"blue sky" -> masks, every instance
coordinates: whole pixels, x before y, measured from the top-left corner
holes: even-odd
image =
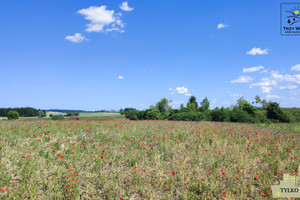
[[[213,107],[234,105],[238,97],[243,96],[251,102],[256,94],[265,99],[279,102],[282,107],[300,107],[300,36],[280,36],[280,1],[274,0],[263,1],[259,0],[226,0],[212,1],[192,0],[188,1],[166,0],[141,1],[135,0],[121,1],[109,0],[12,0],[4,1],[0,2],[0,67],[1,85],[0,107],[21,107],[28,106],[44,109],[56,108],[93,110],[104,109],[118,109],[128,107],[133,107],[144,110],[164,97],[171,99],[174,108],[187,101],[190,95],[196,96],[198,101],[207,96]]]

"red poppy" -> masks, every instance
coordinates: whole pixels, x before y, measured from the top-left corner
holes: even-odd
[[[68,185],[65,187],[69,188],[71,186]]]
[[[226,192],[222,192],[223,195],[226,195]]]
[[[172,173],[174,177],[176,175],[177,174],[173,171]]]

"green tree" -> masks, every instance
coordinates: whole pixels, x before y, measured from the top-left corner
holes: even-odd
[[[207,97],[205,97],[200,104],[201,106],[201,110],[204,111],[208,110],[210,105],[210,103]]]
[[[290,120],[285,112],[282,111],[284,110],[282,110],[277,102],[269,102],[266,108],[267,113],[266,114],[268,118],[275,122],[289,122]]]
[[[19,113],[16,111],[12,111],[12,110],[8,112],[7,116],[8,120],[20,119],[19,118]]]
[[[172,109],[170,105],[169,106],[169,102],[166,98],[162,98],[158,103],[157,102],[155,107],[159,112],[164,113],[169,113],[171,110]]]
[[[196,100],[196,97],[195,96],[191,96],[189,99],[188,104],[187,102],[187,107],[190,111],[195,112],[196,112],[198,108],[198,104]]]
[[[46,117],[46,112],[41,110],[39,110],[38,113],[38,118],[41,118]]]

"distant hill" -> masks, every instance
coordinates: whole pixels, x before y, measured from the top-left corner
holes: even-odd
[[[71,112],[69,113],[78,112],[80,113],[81,112],[86,112],[88,111],[80,110],[71,110],[57,109],[49,109],[44,111],[49,112],[59,112],[64,113]]]

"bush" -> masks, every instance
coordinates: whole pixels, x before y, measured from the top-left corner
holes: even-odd
[[[230,121],[233,122],[249,123],[253,123],[255,122],[254,118],[250,116],[247,112],[240,109],[236,107],[230,112]]]
[[[266,111],[262,110],[257,110],[255,114],[255,123],[267,123],[269,121],[266,115]]]
[[[267,113],[266,114],[268,118],[274,122],[289,122],[291,121],[290,117],[287,112],[285,112],[280,108],[278,103],[274,102],[269,102],[266,108]]]
[[[131,110],[130,110],[126,112],[125,111],[125,116],[127,119],[134,120],[138,120],[138,112],[140,112],[134,109],[133,109]]]
[[[8,120],[20,119],[19,118],[19,113],[15,111],[9,111],[7,115]]]
[[[153,120],[158,120],[162,119],[161,113],[156,109],[147,109],[145,115],[146,119]]]
[[[222,107],[220,110],[218,107],[216,108],[215,109],[211,111],[211,117],[212,121],[225,122],[226,122],[230,121],[230,117],[228,111]]]
[[[170,120],[179,121],[200,121],[204,119],[205,117],[203,113],[187,112],[180,112],[182,113],[178,113],[172,114],[169,118]]]
[[[145,120],[146,118],[146,111],[139,111],[137,114],[138,120]]]
[[[63,120],[64,118],[64,116],[62,115],[53,115],[52,118],[52,120]]]

